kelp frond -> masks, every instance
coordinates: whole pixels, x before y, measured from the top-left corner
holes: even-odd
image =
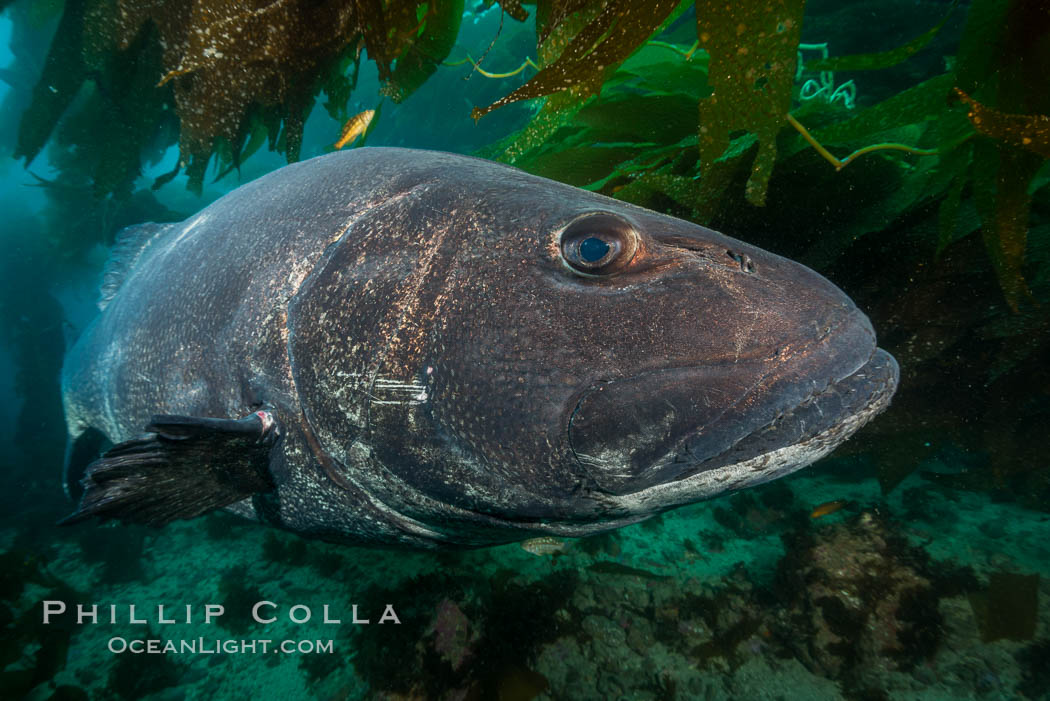
[[[710,168],[728,149],[731,132],[743,130],[754,135],[759,144],[746,187],[746,197],[751,204],[763,205],[776,156],[776,137],[785,122],[791,103],[804,0],[776,0],[760,5],[756,3],[724,3],[713,0],[696,0],[698,40],[711,57],[708,79],[713,93],[699,104],[699,150],[701,171]]]
[[[165,113],[177,115],[181,165],[189,173],[192,186],[198,189],[212,153],[226,154],[226,162],[236,166],[246,145],[263,130],[271,148],[283,152],[290,161],[298,160],[304,121],[319,90],[343,97],[342,110],[351,87],[344,70],[366,50],[377,66],[387,94],[401,101],[430,76],[454,45],[463,11],[463,0],[378,0],[374,2],[347,2],[343,0],[252,0],[235,4],[221,0],[68,0],[33,102],[23,116],[16,155],[32,162],[86,81],[107,88],[101,97],[117,118],[105,121],[86,143],[103,143],[127,156],[117,171],[114,163],[97,177],[101,195],[115,192],[110,182],[130,182],[138,173],[140,152],[154,136]],[[124,65],[139,65],[154,71],[147,83],[122,92],[107,87],[123,80]],[[146,123],[146,128],[128,130],[129,118]],[[520,4],[507,1],[505,10],[519,16]]]
[[[678,0],[609,0],[598,12],[595,17],[573,36],[556,60],[546,65],[524,85],[486,107],[473,109],[472,116],[475,120],[504,105],[517,101],[547,96],[557,92],[570,91],[578,98],[586,97],[599,91],[606,77],[643,42],[653,34],[678,6]]]
[[[1008,114],[977,102],[960,88],[954,88],[954,94],[968,106],[967,117],[977,131],[996,140],[1031,151],[1045,158],[1050,158],[1050,116],[1044,115]]]

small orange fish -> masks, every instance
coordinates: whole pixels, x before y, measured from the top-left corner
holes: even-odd
[[[810,518],[815,519],[835,512],[843,508],[848,504],[848,500],[834,500],[818,505],[810,514]]]
[[[337,150],[352,142],[364,133],[368,128],[375,114],[375,110],[366,110],[352,117],[344,124],[340,138],[332,147]]]
[[[549,555],[562,551],[565,547],[565,541],[555,538],[546,536],[529,539],[521,542],[521,547],[528,552],[534,555],[540,556]]]

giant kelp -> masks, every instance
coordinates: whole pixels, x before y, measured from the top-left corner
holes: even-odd
[[[485,108],[475,108],[472,115],[476,119],[501,106],[515,101],[546,96],[556,92],[567,91],[575,93],[577,97],[586,97],[599,91],[605,79],[607,71],[622,62],[639,44],[650,36],[668,17],[678,4],[675,0],[609,0],[596,6],[597,11],[593,19],[585,24],[565,45],[557,59],[541,68],[537,75],[521,87]],[[558,15],[548,14],[548,25],[538,30],[545,41],[550,39],[555,29],[551,24],[562,25],[569,20],[564,11]]]
[[[967,101],[968,117],[980,134],[973,149],[973,175],[975,202],[982,220],[984,241],[1007,299],[1014,311],[1031,296],[1023,272],[1031,203],[1029,187],[1047,158],[1032,147],[1039,142],[1040,124],[1045,138],[1046,124],[1050,117],[1050,96],[1045,88],[1045,80],[1050,68],[1050,6],[1035,0],[1015,0],[1006,3],[979,0],[974,3],[960,50],[956,93]]]
[[[575,3],[576,14],[562,14],[555,29],[567,27],[566,17],[577,17],[576,36],[561,39],[567,50],[550,58],[532,81],[484,109],[474,110],[475,118],[511,100],[551,94],[531,125],[485,153],[531,170],[648,206],[677,205],[678,213],[709,223],[734,195],[726,190],[748,172],[744,193],[748,203],[763,205],[775,163],[784,164],[811,147],[839,169],[870,153],[894,151],[928,158],[923,162],[892,161],[896,186],[870,205],[870,215],[856,217],[848,238],[821,240],[811,262],[827,266],[857,238],[931,202],[941,202],[940,248],[975,230],[958,228],[958,205],[963,192],[974,193],[986,246],[1007,302],[1015,310],[1031,295],[1023,277],[1030,185],[1047,156],[1050,106],[1039,81],[1050,68],[1050,22],[1046,5],[1030,0],[1003,3],[981,0],[973,3],[954,69],[857,113],[840,105],[806,102],[791,106],[799,88],[793,84],[803,3],[695,3],[696,38],[692,47],[652,41],[633,17],[646,11],[606,2]],[[621,12],[620,21],[638,29],[618,71],[609,74],[607,62],[589,59],[604,66],[607,75],[596,95],[594,68],[584,65],[575,46],[592,46],[608,12]],[[929,45],[953,15],[954,4],[937,23],[902,46],[881,52],[832,58],[810,64],[810,70],[878,70],[904,61]],[[681,133],[691,104],[700,107],[696,138]],[[618,131],[596,126],[593,115],[605,112]],[[661,64],[649,58],[659,46],[672,61]],[[539,31],[541,52],[553,29]],[[603,13],[588,21],[578,20],[586,10]],[[655,125],[662,127],[663,136],[646,138]],[[800,133],[793,138],[784,136],[787,123]],[[842,157],[833,156],[832,149],[853,149]]]
[[[910,41],[903,45],[889,50],[871,53],[850,55],[831,58],[830,57],[815,61],[810,66],[811,70],[820,71],[837,71],[878,69],[890,67],[908,59],[927,46],[944,27],[958,4],[958,0],[954,0],[949,10],[937,24]]]
[[[227,163],[238,164],[247,150],[257,148],[265,138],[291,161],[298,160],[304,121],[320,89],[343,99],[328,102],[333,113],[343,110],[356,73],[348,73],[349,65],[360,60],[363,48],[376,63],[389,95],[402,100],[421,84],[447,54],[456,37],[463,8],[462,0],[375,0],[367,2],[291,0],[236,2],[224,0],[68,0],[33,100],[22,119],[16,156],[31,162],[51,137],[60,121],[84,127],[57,134],[59,143],[88,153],[77,158],[93,161],[94,186],[99,195],[126,196],[140,168],[140,152],[158,136],[179,137],[181,167],[186,168],[193,186],[199,189],[208,161],[216,151]],[[178,121],[178,130],[162,131],[172,114]],[[85,105],[78,100],[86,84],[92,96]]]
[[[540,0],[536,3],[537,73],[522,86],[472,113],[475,119],[511,101],[546,98],[531,125],[489,151],[508,161],[558,177],[558,167],[576,162],[572,182],[622,190],[621,198],[639,200],[656,191],[682,202],[701,218],[710,216],[741,168],[751,168],[744,194],[752,204],[763,204],[773,166],[798,152],[794,142],[778,155],[785,125],[791,124],[839,168],[851,159],[836,160],[824,146],[859,145],[853,156],[893,147],[919,154],[939,153],[952,169],[968,170],[970,158],[981,162],[976,190],[997,195],[979,198],[990,252],[1012,306],[1023,296],[1023,186],[1032,180],[1046,136],[1045,109],[1034,86],[1046,53],[1039,38],[1046,10],[1031,0],[975,2],[955,70],[923,90],[924,114],[897,109],[904,101],[894,98],[857,121],[827,105],[821,112],[808,103],[791,113],[794,71],[804,2],[753,3],[587,0],[559,3]],[[96,193],[127,196],[143,145],[177,121],[181,160],[197,188],[212,153],[232,168],[266,142],[293,161],[298,157],[303,121],[318,91],[325,90],[331,115],[343,121],[362,48],[375,60],[388,95],[403,100],[431,74],[455,42],[463,7],[462,0],[366,2],[282,0],[276,2],[226,3],[215,0],[69,0],[36,94],[24,119],[17,153],[32,161],[65,111],[76,110],[56,139],[94,164],[91,173]],[[899,48],[870,54],[830,58],[810,65],[810,69],[876,69],[898,63],[929,45],[952,15],[951,10],[939,22]],[[649,140],[624,122],[619,134],[585,132],[602,110],[621,122],[648,113],[650,134],[657,125],[678,136],[688,105],[695,104],[696,140],[681,135],[679,150],[664,136]],[[960,88],[979,133],[998,144],[992,153],[987,146],[965,147],[966,160],[949,153],[974,133],[960,134],[944,103],[953,86]],[[946,127],[908,135],[927,139],[926,149],[883,141],[857,144],[861,131],[873,138],[932,120],[948,122]],[[644,67],[644,80],[625,85],[639,67],[626,68],[647,46],[664,46],[669,60]],[[681,41],[684,13],[695,15],[694,46],[648,41],[673,24]],[[528,16],[520,2],[505,2],[502,8],[518,21]],[[823,125],[838,123],[812,140],[802,123]],[[73,104],[84,82],[95,87],[83,104]],[[1036,153],[1032,158],[1001,153],[1016,146]],[[945,207],[945,229],[951,229],[954,194]],[[991,159],[1009,159],[1000,176]],[[696,149],[697,161],[683,157],[682,148]],[[953,193],[961,192],[959,181],[950,179]]]
[[[753,134],[759,145],[747,186],[747,200],[758,205],[764,204],[766,191],[776,157],[776,138],[790,107],[796,55],[798,49],[804,0],[777,0],[764,5],[756,3],[735,3],[723,5],[715,0],[699,0],[696,5],[698,42],[712,56],[709,77],[712,94],[699,102],[699,128],[700,170],[708,170],[729,149],[731,132],[742,130]]]

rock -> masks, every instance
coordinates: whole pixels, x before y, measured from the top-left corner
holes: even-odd
[[[941,639],[943,622],[938,609],[938,599],[928,578],[915,567],[921,561],[883,519],[871,512],[863,512],[849,522],[820,527],[810,540],[801,539],[779,565],[778,578],[782,594],[792,601],[780,620],[781,636],[811,671],[841,680],[856,668],[873,667],[896,671],[910,671],[915,664],[931,657]],[[807,631],[807,635],[798,635],[799,628]]]

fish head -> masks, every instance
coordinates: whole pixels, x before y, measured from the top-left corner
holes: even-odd
[[[413,237],[400,264],[378,270],[369,272],[369,297],[347,298],[338,304],[359,310],[333,339],[376,335],[385,355],[342,374],[366,380],[368,396],[344,392],[359,406],[324,412],[327,417],[353,416],[356,452],[380,466],[356,470],[389,508],[456,543],[478,544],[542,534],[580,536],[638,521],[661,511],[780,477],[823,457],[889,404],[899,376],[894,358],[878,348],[871,322],[839,288],[807,267],[704,227],[485,161],[442,162],[395,208],[378,215],[365,235]],[[387,310],[363,328],[360,310],[373,306]],[[384,388],[404,393],[398,402]]]
[[[894,358],[878,348],[871,322],[840,289],[807,267],[699,226],[655,214],[613,209],[580,215],[557,233],[557,246],[565,276],[561,285],[567,309],[573,309],[593,351],[576,366],[581,381],[564,416],[569,447],[579,467],[617,511],[641,515],[766,482],[790,473],[826,455],[888,404],[899,378]],[[602,251],[605,245],[623,251],[620,261],[594,275],[588,271],[584,247]]]
[[[436,387],[434,402],[449,401],[442,410],[448,431],[520,482],[495,512],[517,518],[539,517],[552,523],[638,517],[777,478],[823,457],[888,404],[899,378],[895,360],[877,347],[871,322],[841,290],[810,268],[700,226],[560,185],[526,180],[505,183],[505,193],[486,189],[485,201],[502,203],[462,258],[466,269],[444,343],[458,359],[448,390]]]

